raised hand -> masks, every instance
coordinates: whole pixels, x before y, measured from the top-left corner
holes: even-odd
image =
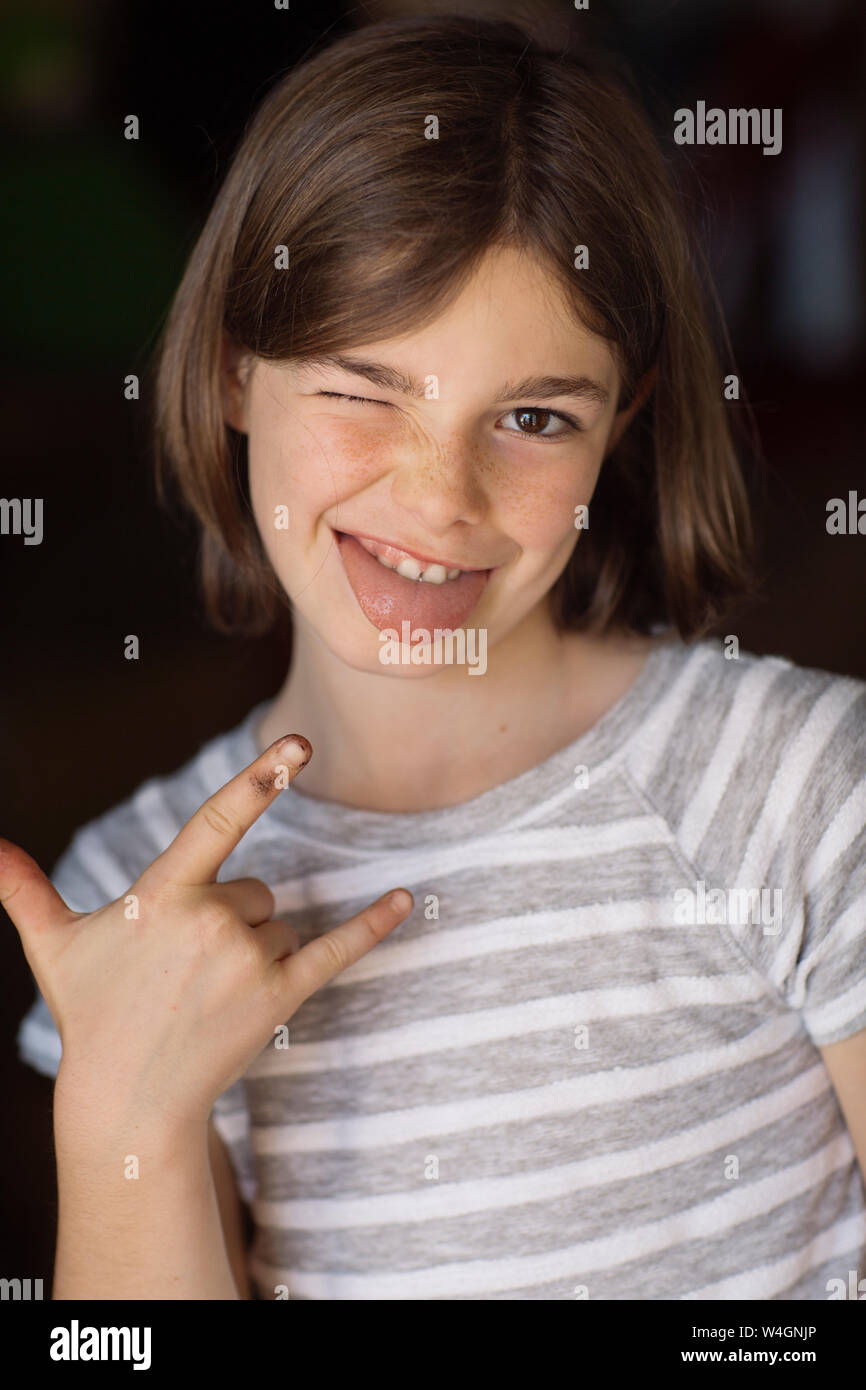
[[[264,881],[252,878],[216,883],[220,867],[251,826],[310,759],[312,751],[307,739],[293,735],[279,740],[209,798],[122,897],[86,915],[71,910],[31,856],[10,841],[0,840],[0,902],[17,928],[28,961],[62,1038],[63,1054],[57,1083],[103,1099],[106,1105],[180,1122],[206,1120],[217,1096],[242,1075],[250,1063],[306,998],[367,952],[408,916],[414,901],[405,888],[387,893],[354,917],[299,948],[297,933],[288,923],[272,919],[275,899]]]

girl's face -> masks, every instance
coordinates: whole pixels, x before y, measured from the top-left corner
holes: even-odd
[[[607,344],[573,319],[556,284],[539,260],[509,247],[490,251],[458,299],[427,328],[400,337],[354,347],[331,361],[256,362],[242,386],[230,353],[226,357],[226,419],[248,435],[251,502],[263,545],[301,624],[307,623],[334,654],[353,668],[403,678],[429,675],[435,664],[382,663],[383,634],[430,642],[438,629],[482,629],[490,649],[531,614],[547,623],[544,599],[579,541],[581,512],[591,499],[605,453],[614,446],[635,408],[616,414],[620,377]]]

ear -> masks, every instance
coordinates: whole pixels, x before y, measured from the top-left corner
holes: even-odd
[[[634,417],[648,399],[655,385],[657,377],[657,365],[654,364],[639,382],[631,402],[627,408],[617,412],[610,433],[605,451],[605,455],[609,454],[617,445]]]
[[[247,412],[247,390],[252,364],[251,355],[235,343],[224,330],[222,337],[220,378],[223,415],[226,423],[240,433],[248,433]]]

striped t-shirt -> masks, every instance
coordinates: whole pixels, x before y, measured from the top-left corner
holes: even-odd
[[[866,1197],[852,1142],[817,1047],[866,1029],[866,683],[747,653],[727,660],[718,642],[656,645],[634,684],[589,731],[530,770],[454,807],[407,814],[370,812],[313,799],[290,787],[261,816],[223,866],[219,878],[261,877],[304,940],[344,920],[392,885],[408,885],[417,904],[405,924],[301,1006],[288,1025],[288,1046],[268,1045],[213,1111],[256,1225],[250,1267],[259,1297],[309,1299],[827,1299],[829,1280],[866,1276]],[[129,799],[79,830],[55,868],[53,881],[72,908],[85,912],[122,895],[207,796],[252,760],[262,703],[172,775],[150,779]],[[44,1002],[39,1000],[20,1026],[19,1049],[35,1068],[56,1073],[61,1045]]]

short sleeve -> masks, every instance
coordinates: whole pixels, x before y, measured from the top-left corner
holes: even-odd
[[[753,779],[767,778],[767,789],[750,824],[736,881],[738,890],[761,890],[765,896],[760,917],[726,927],[778,994],[801,1015],[812,1041],[819,1047],[842,1040],[866,1028],[866,683],[825,673],[805,672],[798,691],[809,695],[788,712],[778,709],[778,754],[770,753],[768,771],[753,768]],[[748,800],[752,789],[742,782],[728,790]]]

